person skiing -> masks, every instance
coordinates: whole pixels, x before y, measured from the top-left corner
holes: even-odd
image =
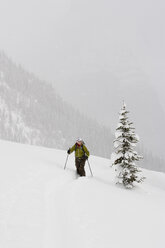
[[[70,154],[74,151],[75,151],[75,165],[77,170],[77,174],[81,176],[85,176],[86,175],[84,167],[85,167],[85,163],[88,158],[90,154],[86,146],[85,145],[84,141],[80,138],[79,137],[76,141],[76,142],[73,146],[73,147],[68,149],[67,153]]]

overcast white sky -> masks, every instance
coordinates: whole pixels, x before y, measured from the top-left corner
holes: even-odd
[[[160,96],[163,98],[165,87],[165,30],[164,26],[165,20],[165,5],[164,0],[79,0],[0,0],[0,49],[3,50],[17,62],[21,64],[30,71],[35,73],[42,78],[54,81],[67,81],[67,76],[72,74],[73,78],[86,72],[94,72],[103,68],[107,70],[114,64],[122,66],[124,57],[128,64],[140,65],[146,73],[148,73],[155,88],[158,88]]]

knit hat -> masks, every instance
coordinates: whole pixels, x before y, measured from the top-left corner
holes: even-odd
[[[83,139],[81,138],[79,138],[75,141],[78,142],[84,143]]]

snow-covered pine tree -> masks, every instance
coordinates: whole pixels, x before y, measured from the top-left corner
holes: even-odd
[[[119,114],[119,123],[116,129],[115,138],[114,143],[115,151],[112,155],[112,165],[116,165],[117,177],[117,183],[121,183],[122,184],[127,188],[131,188],[134,186],[134,182],[135,182],[139,183],[143,181],[144,177],[140,176],[139,172],[141,172],[136,165],[135,162],[140,160],[142,157],[138,155],[136,151],[134,149],[136,146],[136,144],[139,140],[138,136],[136,135],[134,130],[135,130],[132,126],[133,123],[128,120],[128,118],[127,114],[129,113],[126,109],[126,105],[123,101],[123,105]]]

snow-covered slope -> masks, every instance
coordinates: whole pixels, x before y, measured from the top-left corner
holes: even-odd
[[[132,190],[127,190],[114,184],[115,175],[113,169],[109,167],[109,160],[91,156],[90,161],[94,176],[94,179],[90,175],[89,167],[86,164],[87,177],[83,178],[77,178],[75,174],[74,160],[74,156],[70,155],[66,169],[64,172],[63,167],[65,163],[66,155],[65,151],[49,149],[0,141],[0,166],[1,170],[0,175],[0,248],[51,248],[55,247],[60,248],[131,248],[151,248],[164,247],[165,243],[164,233],[165,219],[165,174],[144,170],[143,173],[147,178],[145,182]]]

